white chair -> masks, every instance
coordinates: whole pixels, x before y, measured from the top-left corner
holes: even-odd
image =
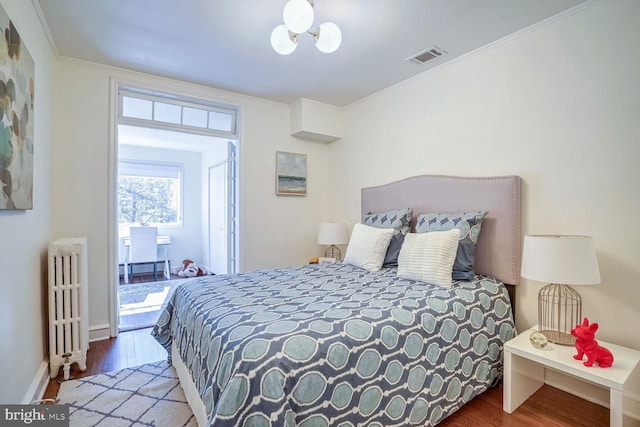
[[[128,255],[125,260],[124,270],[125,279],[125,283],[128,283],[128,276],[132,275],[132,265],[137,264],[153,264],[154,279],[157,279],[157,263],[162,262],[167,263],[167,259],[158,259],[158,247],[157,242],[158,234],[157,227],[131,227],[130,231]]]

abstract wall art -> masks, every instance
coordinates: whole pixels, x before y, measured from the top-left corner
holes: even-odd
[[[34,80],[35,64],[13,23],[0,5],[0,210],[33,210],[33,164],[34,142]]]

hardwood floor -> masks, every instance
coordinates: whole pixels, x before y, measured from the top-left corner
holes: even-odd
[[[78,368],[76,363],[71,366],[71,377],[78,378],[89,376],[167,359],[167,353],[151,335],[151,328],[146,328],[119,333],[118,337],[105,340],[91,342],[87,357],[87,370],[82,373]],[[61,368],[58,377],[50,380],[43,398],[56,398],[60,385],[58,381],[64,378]]]
[[[545,385],[510,415],[502,410],[502,383],[478,396],[437,426],[453,427],[466,426],[479,426],[496,427],[507,426],[511,427],[522,426],[545,427],[557,426],[572,427],[583,426],[588,427],[609,426],[609,409],[589,402],[550,386]]]
[[[579,426],[609,426],[609,410],[549,386],[544,386],[512,414],[508,414],[502,410],[502,385],[500,384],[477,397],[439,425],[447,427],[474,426],[500,427],[505,426],[537,426],[541,427],[558,426],[574,427]],[[102,373],[166,359],[168,353],[150,336],[150,328],[120,333],[116,338],[91,343],[88,355],[88,369],[84,372],[80,372],[74,363],[71,375],[76,378]],[[47,388],[44,398],[56,398],[59,387],[57,379],[52,379]],[[62,379],[62,371],[58,378]]]

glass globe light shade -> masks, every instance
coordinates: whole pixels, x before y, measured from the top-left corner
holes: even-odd
[[[271,35],[271,43],[274,50],[278,53],[282,55],[287,55],[293,52],[297,48],[297,43],[292,40],[289,33],[289,29],[283,24],[282,24],[274,28]]]
[[[317,33],[316,40],[316,45],[319,50],[324,53],[331,53],[335,51],[339,48],[342,39],[341,32],[338,26],[331,22],[325,22],[319,26]]]
[[[290,0],[285,6],[283,12],[283,18],[285,26],[292,32],[298,34],[308,31],[312,24],[314,19],[314,14],[312,5],[306,0]]]

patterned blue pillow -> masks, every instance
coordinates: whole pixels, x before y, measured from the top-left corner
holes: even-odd
[[[413,208],[406,208],[397,210],[379,213],[369,213],[365,216],[363,224],[379,228],[394,228],[394,232],[383,263],[383,267],[393,267],[398,265],[398,256],[404,240],[404,236],[409,232],[413,213]]]
[[[416,228],[416,233],[422,233],[434,231],[444,231],[456,228],[460,230],[460,238],[455,262],[453,266],[452,277],[455,280],[471,280],[475,274],[474,266],[475,258],[475,246],[480,233],[483,220],[489,211],[478,211],[480,212],[458,213],[420,214],[417,219]]]

